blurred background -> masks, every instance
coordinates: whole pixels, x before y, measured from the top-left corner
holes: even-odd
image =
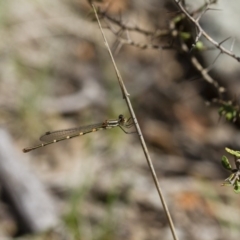
[[[136,134],[126,134],[119,128],[94,133],[58,143],[24,154],[21,149],[39,144],[39,137],[46,131],[82,126],[116,118],[122,113],[129,118],[129,113],[119,88],[114,70],[91,9],[85,0],[56,1],[0,0],[0,188],[0,239],[100,239],[104,240],[117,239],[139,240],[172,239],[169,227],[137,136]],[[144,50],[128,45],[121,46],[112,32],[105,28],[106,35],[131,98],[138,119],[148,146],[168,206],[173,218],[179,238],[189,240],[239,239],[240,216],[239,207],[239,195],[235,194],[231,187],[222,187],[221,183],[229,174],[221,167],[220,160],[226,146],[236,149],[240,148],[240,138],[238,127],[219,119],[217,106],[213,105],[207,106],[205,102],[217,96],[215,89],[202,79],[191,81],[199,74],[192,66],[187,55],[176,50],[148,49]],[[117,19],[121,18],[123,23],[149,30],[166,29],[172,17],[178,13],[172,1],[114,0],[105,2],[100,6]],[[230,94],[236,95],[238,71],[232,70],[228,80],[216,70],[211,73],[224,86],[231,89]],[[150,40],[137,32],[130,32],[131,38],[140,43]],[[167,44],[171,39],[159,39],[159,46]],[[234,79],[234,89],[229,79]],[[203,57],[199,56],[203,65],[205,61]],[[103,19],[103,25],[108,26]]]

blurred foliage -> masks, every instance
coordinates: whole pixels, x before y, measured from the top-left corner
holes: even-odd
[[[226,169],[231,172],[231,175],[226,179],[224,181],[222,185],[224,186],[228,185],[232,185],[235,193],[240,193],[240,167],[239,169],[240,163],[239,165],[240,158],[240,151],[237,151],[227,148],[225,150],[234,157],[235,161],[235,164],[236,168],[232,168],[231,164],[230,164],[228,159],[226,156],[222,156],[222,161],[221,159],[222,166]]]
[[[218,111],[218,112],[221,118],[223,115],[227,121],[235,122],[239,117],[239,108],[238,106],[234,106],[232,102],[231,101],[227,102],[220,101],[222,102],[220,102],[221,106]]]

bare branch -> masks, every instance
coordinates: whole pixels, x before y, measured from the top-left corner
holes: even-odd
[[[202,37],[202,35],[217,48],[223,53],[230,56],[235,59],[239,62],[240,62],[240,57],[235,54],[231,51],[230,51],[225,48],[220,44],[208,35],[202,28],[199,23],[199,21],[194,19],[188,12],[181,3],[182,2],[178,0],[174,0],[177,5],[182,12],[183,12],[188,19],[189,20],[194,24],[198,31],[198,36],[196,37],[195,44],[199,39],[201,35]]]

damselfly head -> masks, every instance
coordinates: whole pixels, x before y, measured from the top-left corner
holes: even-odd
[[[122,121],[124,118],[123,114],[120,114],[119,117],[119,121]]]

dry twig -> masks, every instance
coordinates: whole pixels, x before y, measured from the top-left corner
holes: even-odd
[[[106,38],[102,29],[100,21],[95,7],[93,3],[91,3],[91,5],[94,11],[97,20],[99,25],[99,27],[103,36],[104,42],[106,46],[114,66],[119,84],[122,91],[123,97],[125,100],[132,118],[136,128],[142,147],[149,167],[156,187],[165,212],[168,220],[169,224],[173,237],[174,240],[178,240],[176,233],[174,225],[169,211],[165,200],[163,196],[162,191],[158,182],[157,176],[152,163],[147,147],[139,125],[134,111],[127,91],[119,71],[117,67],[111,51]]]

